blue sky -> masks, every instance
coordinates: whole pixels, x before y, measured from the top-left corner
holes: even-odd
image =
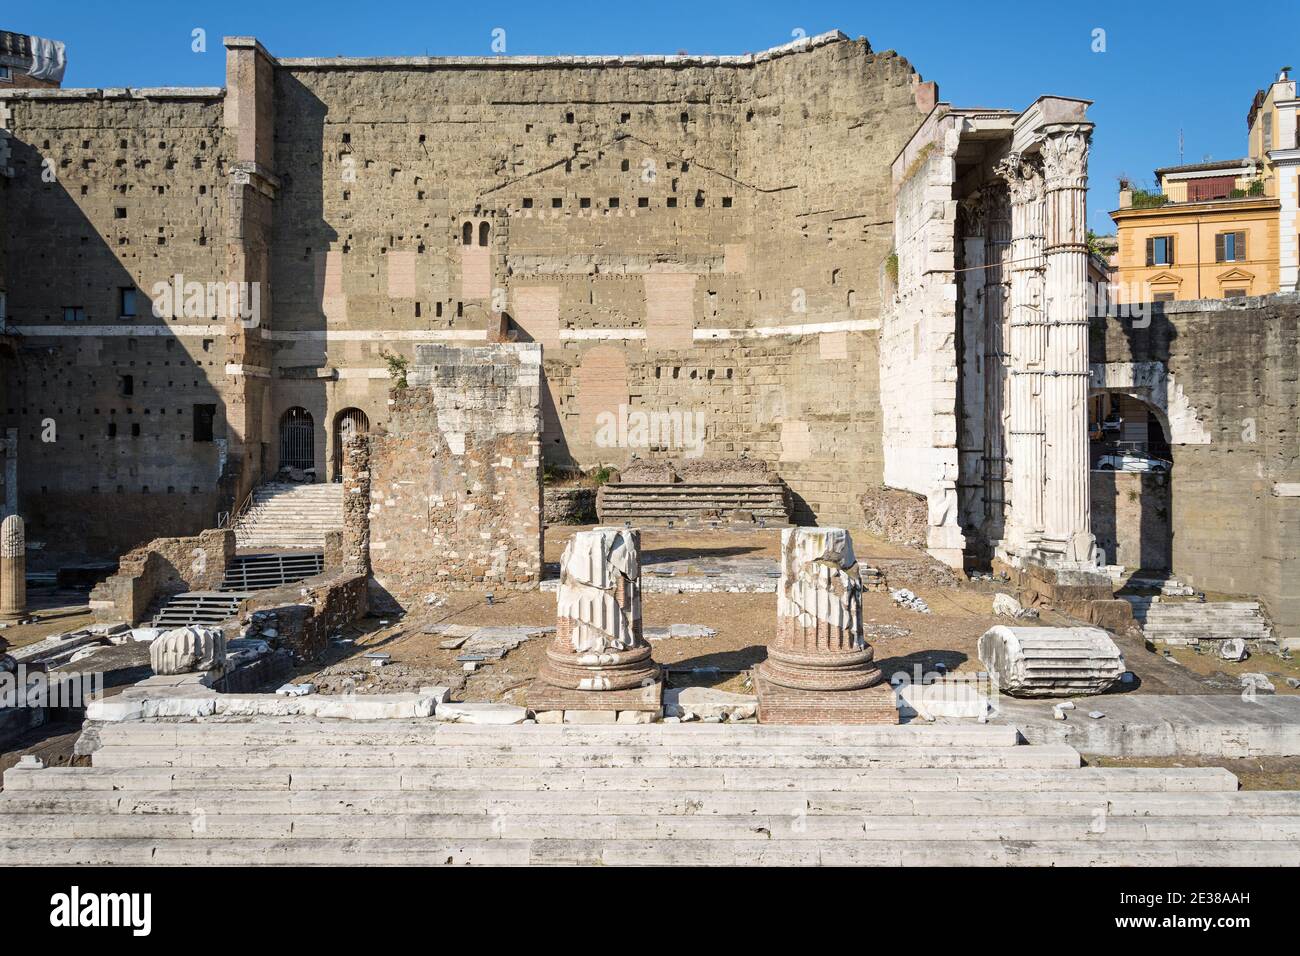
[[[1168,5],[1139,2],[984,4],[957,0],[815,3],[608,0],[602,3],[497,2],[489,9],[467,2],[453,4],[418,0],[287,2],[279,0],[68,2],[5,0],[0,27],[62,40],[69,46],[66,86],[222,85],[222,35],[253,34],[276,55],[488,55],[494,28],[504,28],[508,54],[667,53],[743,53],[788,42],[795,30],[813,34],[837,28],[851,36],[866,36],[876,50],[896,49],[928,80],[938,81],[941,98],[960,106],[1024,107],[1043,92],[1093,99],[1090,115],[1097,125],[1091,162],[1089,224],[1100,233],[1114,231],[1107,212],[1116,205],[1116,180],[1122,173],[1149,182],[1153,168],[1178,162],[1181,129],[1185,162],[1245,155],[1245,118],[1253,92],[1271,81],[1278,67],[1300,61],[1300,2],[1281,0],[1247,9],[1199,0]],[[191,32],[199,27],[208,33],[207,53],[191,51]],[[1105,52],[1092,52],[1095,29],[1105,30]]]

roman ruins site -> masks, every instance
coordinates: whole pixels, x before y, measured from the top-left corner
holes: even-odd
[[[1300,863],[1300,664],[1300,300],[1296,294],[1106,306],[1105,278],[1086,231],[1091,102],[1052,94],[1008,110],[955,107],[902,56],[834,31],[748,55],[286,58],[249,36],[226,37],[223,88],[0,87],[0,502],[0,863],[508,863],[1283,865]],[[1162,452],[1141,472],[1112,464],[1123,440]],[[66,691],[93,673],[105,686],[72,705],[31,695]],[[1244,759],[1292,761],[1259,786]]]

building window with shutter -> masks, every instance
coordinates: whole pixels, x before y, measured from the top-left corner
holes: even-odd
[[[1216,262],[1237,262],[1246,260],[1246,233],[1242,231],[1236,231],[1216,234]]]
[[[1146,239],[1146,266],[1166,266],[1174,264],[1174,236],[1154,236]]]

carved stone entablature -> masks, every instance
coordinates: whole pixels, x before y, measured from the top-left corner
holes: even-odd
[[[1013,152],[996,165],[996,171],[1007,183],[1012,204],[1022,204],[1036,202],[1042,198],[1044,185],[1043,175],[1033,158],[1020,153]]]
[[[1047,189],[1072,188],[1084,189],[1087,184],[1087,164],[1090,147],[1092,124],[1078,123],[1074,124],[1053,124],[1041,128],[1042,140],[1042,154]]]

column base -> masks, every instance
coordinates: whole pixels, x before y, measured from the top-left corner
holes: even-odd
[[[647,644],[624,651],[613,651],[602,653],[576,654],[557,651],[553,646],[547,650],[546,659],[538,674],[540,680],[555,687],[582,691],[607,692],[643,687],[660,679],[660,668],[651,658],[651,647]]]
[[[758,702],[758,722],[763,724],[808,725],[875,724],[899,724],[897,696],[889,685],[882,682],[870,687],[854,690],[820,691],[791,688],[767,681],[757,668],[751,673]]]

